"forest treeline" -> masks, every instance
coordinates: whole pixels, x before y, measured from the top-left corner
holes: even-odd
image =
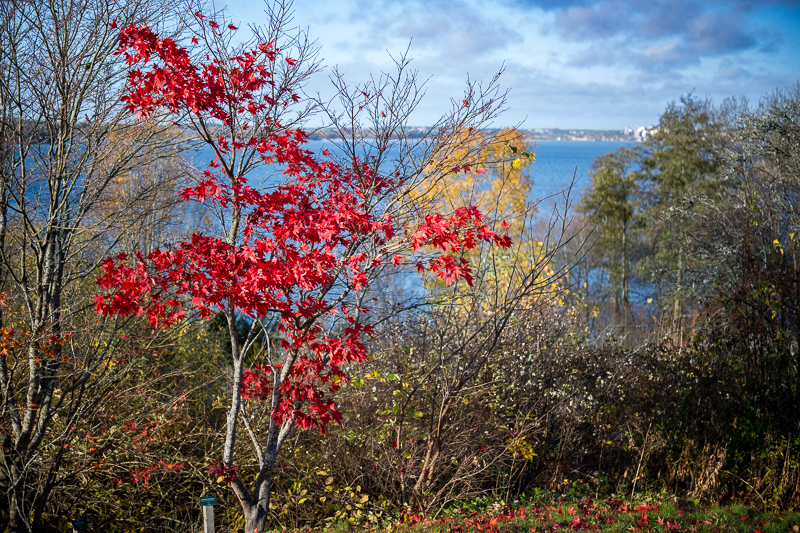
[[[489,129],[506,100],[495,79],[485,85],[469,82],[462,100],[426,133],[406,124],[422,92],[404,57],[396,73],[353,87],[334,74],[338,105],[298,98],[303,83],[319,68],[313,43],[291,28],[291,4],[273,3],[263,33],[252,42],[264,55],[266,105],[200,109],[173,103],[139,122],[125,88],[130,66],[119,50],[119,28],[145,24],[169,30],[178,42],[195,43],[222,68],[248,68],[256,60],[231,43],[219,14],[184,16],[157,1],[71,0],[67,2],[0,2],[0,128],[0,492],[0,528],[15,531],[66,530],[79,517],[100,531],[187,531],[199,528],[199,496],[215,495],[218,530],[256,527],[247,483],[260,488],[267,444],[278,434],[268,488],[269,527],[318,525],[327,521],[379,522],[402,512],[429,512],[484,496],[510,501],[524,493],[578,490],[621,498],[656,492],[697,501],[742,500],[758,506],[795,509],[800,503],[799,351],[800,319],[800,85],[778,89],[755,105],[733,99],[717,104],[690,93],[670,104],[646,140],[596,159],[586,191],[565,191],[552,214],[528,201],[536,179],[535,144],[516,129]],[[296,374],[297,384],[325,378],[326,388],[306,388],[321,413],[342,419],[292,424],[310,412],[302,396],[280,406],[293,417],[278,421],[268,379],[289,355],[328,369],[332,359],[288,343],[279,313],[246,314],[223,304],[189,313],[168,328],[149,312],[97,313],[116,291],[130,290],[156,259],[223,230],[232,249],[248,242],[235,231],[253,220],[223,203],[186,201],[208,177],[204,162],[190,159],[200,144],[219,156],[213,171],[234,181],[261,164],[267,178],[248,182],[271,192],[278,176],[243,138],[255,131],[277,145],[299,147],[304,134],[294,132],[312,112],[323,117],[342,140],[330,159],[348,170],[353,190],[403,175],[390,196],[377,196],[371,209],[408,226],[439,221],[431,212],[464,218],[463,206],[475,206],[512,245],[485,226],[476,226],[485,243],[468,232],[442,249],[465,261],[451,264],[369,231],[359,244],[386,252],[347,278],[332,277],[314,294],[332,294],[346,319],[320,314],[319,331],[358,344],[351,325],[363,322],[373,329],[363,340],[366,360],[322,375]],[[187,294],[167,292],[168,275],[162,282],[174,308],[194,301]],[[297,149],[291,162],[313,167],[314,161]],[[129,265],[129,277],[110,278],[114,265]],[[291,151],[258,145],[285,158]],[[318,199],[297,202],[312,209]]]

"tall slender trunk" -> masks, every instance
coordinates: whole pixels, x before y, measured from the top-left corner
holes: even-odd
[[[622,303],[623,325],[628,326],[629,302],[629,266],[627,244],[627,230],[628,222],[623,220],[622,243]]]
[[[681,294],[683,283],[683,270],[684,248],[682,243],[678,252],[678,259],[677,272],[675,296],[673,311],[673,322],[676,328],[680,328],[680,321],[682,313],[681,298]]]

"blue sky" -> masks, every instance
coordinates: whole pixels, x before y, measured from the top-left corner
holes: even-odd
[[[778,0],[599,0],[295,0],[295,24],[307,30],[311,39],[316,39],[327,69],[311,81],[305,91],[329,96],[331,67],[335,66],[353,84],[392,69],[391,54],[398,55],[409,46],[413,66],[427,82],[427,94],[413,121],[421,126],[432,123],[449,108],[449,97],[460,98],[467,78],[486,81],[505,64],[501,84],[510,89],[508,110],[495,125],[517,125],[530,128],[618,129],[656,123],[667,103],[690,91],[719,103],[725,96],[744,96],[753,104],[770,91],[800,82],[800,1]],[[264,7],[260,0],[240,0],[229,5],[229,17],[243,25],[257,21]]]

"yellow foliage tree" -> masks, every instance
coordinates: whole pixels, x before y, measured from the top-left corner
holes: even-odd
[[[465,205],[475,205],[486,215],[497,220],[507,220],[509,224],[508,232],[514,238],[520,235],[524,228],[526,215],[529,211],[527,196],[533,185],[530,166],[535,160],[530,139],[526,134],[515,128],[506,128],[494,134],[490,142],[480,136],[470,136],[464,131],[465,142],[454,143],[454,148],[437,162],[437,166],[457,165],[464,173],[454,172],[446,174],[420,191],[420,195],[428,198],[440,212],[448,212]]]
[[[447,212],[465,205],[475,205],[492,220],[503,221],[503,227],[515,243],[511,248],[502,250],[477,249],[463,253],[469,262],[481,271],[480,304],[484,312],[495,310],[509,304],[523,308],[537,308],[543,294],[559,293],[563,285],[557,279],[544,238],[534,235],[532,224],[535,207],[527,198],[533,186],[532,165],[535,160],[531,139],[523,132],[514,128],[507,128],[496,132],[486,133],[491,139],[470,136],[474,140],[457,143],[455,148],[436,162],[436,166],[452,166],[462,171],[449,173],[418,191],[419,197],[433,205],[436,211]],[[463,293],[457,297],[461,305],[468,306]],[[442,288],[442,283],[434,282],[429,289]],[[526,295],[520,299],[520,290]]]

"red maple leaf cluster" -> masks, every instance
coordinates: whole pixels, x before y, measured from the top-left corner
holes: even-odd
[[[403,177],[378,175],[370,165],[356,160],[349,167],[319,158],[302,147],[308,138],[302,130],[285,130],[276,122],[267,134],[205,140],[215,146],[220,159],[212,162],[197,184],[180,192],[183,199],[207,203],[242,217],[237,239],[196,233],[176,247],[130,257],[123,253],[104,261],[97,283],[106,291],[95,298],[96,310],[108,315],[146,315],[153,327],[172,325],[186,317],[186,308],[196,309],[203,318],[230,306],[251,319],[278,315],[282,350],[295,354],[275,396],[272,388],[276,373],[285,370],[277,365],[244,370],[242,392],[244,399],[273,400],[273,415],[277,422],[292,421],[300,427],[323,427],[341,416],[330,397],[347,378],[342,369],[345,364],[363,362],[367,357],[361,338],[372,329],[355,318],[356,310],[361,317],[366,308],[350,309],[339,296],[367,287],[369,270],[388,260],[399,265],[399,256],[391,256],[388,245],[404,241],[411,250],[433,249],[435,256],[416,268],[434,272],[449,284],[461,278],[471,283],[470,266],[460,255],[483,241],[508,247],[511,240],[492,231],[477,207],[464,207],[449,216],[429,214],[414,232],[395,226],[391,216],[380,214],[373,199],[401,189]],[[143,120],[162,107],[175,114],[191,114],[238,125],[278,104],[259,90],[272,83],[270,63],[276,61],[276,51],[270,42],[230,59],[193,63],[187,50],[144,27],[129,27],[120,30],[119,51],[131,65],[142,63],[149,68],[129,71],[126,101],[129,110]],[[281,184],[264,191],[250,186],[244,176],[235,176],[226,157],[239,156],[247,149],[284,171]],[[346,325],[333,336],[324,334],[320,318],[341,314]]]
[[[208,463],[208,468],[209,474],[213,476],[222,477],[222,482],[229,484],[237,480],[240,471],[240,467],[234,465],[228,466],[223,464],[219,461],[212,461]]]
[[[204,114],[221,121],[224,125],[230,125],[233,113],[260,113],[276,103],[272,97],[261,95],[260,90],[266,85],[275,86],[272,76],[272,65],[277,59],[278,55],[272,43],[261,43],[256,47],[228,60],[210,59],[204,63],[194,64],[187,50],[179,46],[170,38],[161,38],[147,26],[132,26],[122,28],[118,37],[119,47],[116,54],[123,55],[128,65],[147,64],[154,58],[158,60],[158,64],[151,64],[148,70],[131,69],[128,74],[127,93],[122,99],[131,113],[135,113],[138,119],[148,118],[157,108],[165,108],[173,114],[178,114],[188,111],[197,115]],[[297,94],[289,94],[293,102],[298,100]],[[212,20],[209,24],[213,28],[219,27]],[[197,43],[196,36],[192,42]]]

